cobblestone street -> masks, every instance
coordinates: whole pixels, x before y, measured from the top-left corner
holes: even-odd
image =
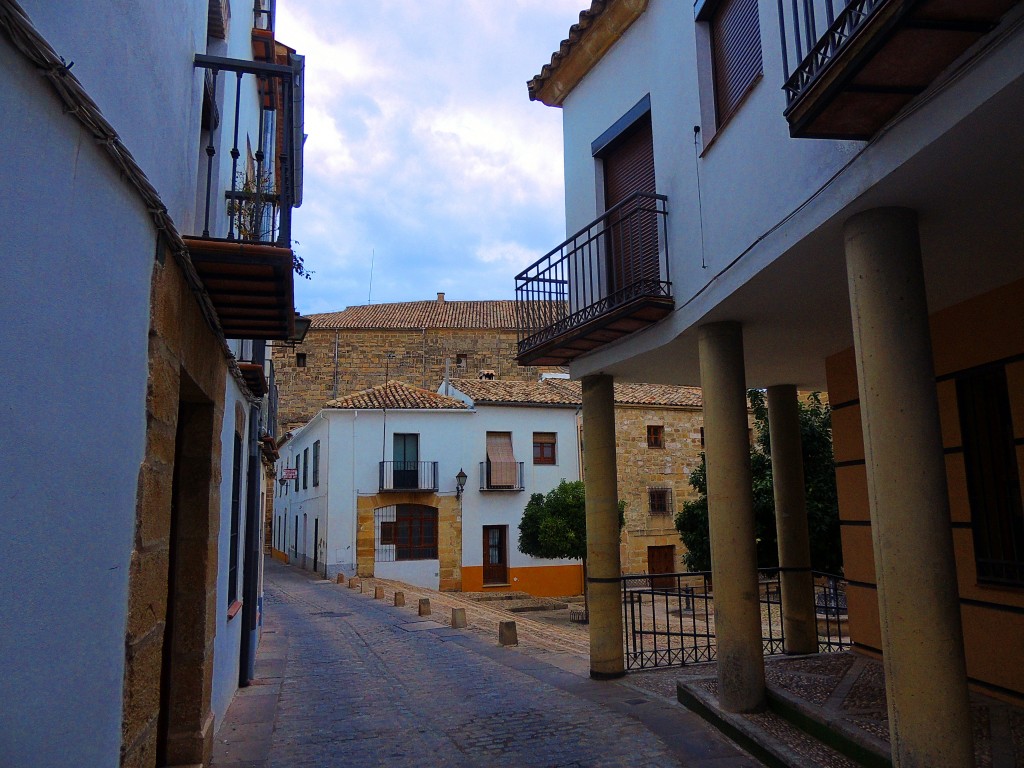
[[[756,762],[678,704],[625,682],[599,683],[588,679],[586,661],[579,654],[527,642],[514,649],[497,646],[496,627],[488,633],[477,624],[458,630],[448,627],[449,609],[436,607],[430,618],[419,618],[413,598],[404,609],[346,587],[310,578],[306,572],[266,560],[266,622],[258,661],[256,685],[240,690],[216,736],[214,765],[224,768],[343,766],[691,766],[695,768],[758,766]]]

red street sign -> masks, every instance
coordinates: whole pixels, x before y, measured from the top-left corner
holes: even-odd
[[[287,480],[295,480],[298,476],[298,472],[297,468],[284,468],[283,470],[282,479]]]

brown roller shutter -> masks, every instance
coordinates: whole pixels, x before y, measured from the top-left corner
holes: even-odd
[[[660,280],[657,216],[652,212],[636,212],[638,207],[650,207],[650,201],[639,200],[627,205],[608,221],[609,247],[612,255],[609,274],[610,294],[645,280]],[[651,120],[649,113],[643,117],[622,137],[607,149],[603,156],[606,211],[610,210],[637,192],[656,193],[656,183]]]
[[[751,84],[762,72],[762,55],[757,0],[724,0],[716,11],[711,24],[716,113],[716,122],[720,125],[729,117]]]

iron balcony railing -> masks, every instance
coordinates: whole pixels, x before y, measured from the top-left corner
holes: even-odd
[[[524,462],[515,462],[515,478],[514,483],[510,484],[504,481],[511,479],[498,470],[492,471],[493,464],[489,461],[480,462],[480,491],[521,491],[525,490],[524,475]]]
[[[624,646],[627,670],[672,666],[711,661],[717,658],[713,585],[710,571],[681,573],[628,575],[621,577],[624,626]],[[814,572],[814,588],[819,652],[843,651],[850,647],[847,618],[846,583],[840,576]],[[759,591],[760,595],[763,651],[765,655],[782,653],[785,647],[779,568],[759,569]]]
[[[438,462],[420,461],[381,461],[379,465],[379,491],[438,491]]]
[[[288,65],[256,61],[240,60],[197,54],[194,64],[205,71],[204,85],[203,124],[207,134],[205,173],[205,203],[202,215],[202,237],[256,243],[269,243],[286,248],[291,247],[291,210],[301,202],[304,59],[291,53]],[[231,163],[218,162],[217,154],[227,150]]]
[[[845,45],[866,23],[879,8],[892,0],[777,0],[781,37],[780,37],[786,82],[783,86],[789,108],[813,84]]]
[[[666,234],[667,196],[639,192],[616,205],[516,276],[516,307],[518,330],[518,351],[522,354],[639,298],[653,296],[671,298],[671,289]]]

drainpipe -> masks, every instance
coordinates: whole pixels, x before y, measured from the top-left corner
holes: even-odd
[[[260,405],[250,404],[248,431],[248,458],[246,480],[246,501],[243,578],[239,675],[239,686],[248,686],[255,676],[255,660],[258,636],[259,562],[260,558],[259,531],[261,520],[259,499],[262,470],[258,437],[261,418]],[[253,362],[263,364],[265,357],[265,341],[253,341]]]

